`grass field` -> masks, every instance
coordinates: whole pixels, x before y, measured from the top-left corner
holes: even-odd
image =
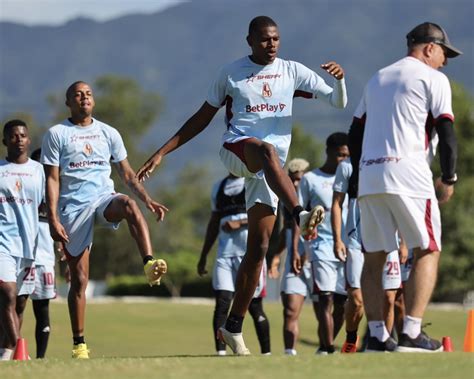
[[[86,361],[74,361],[70,359],[71,339],[66,303],[53,302],[51,306],[52,332],[46,359],[26,362],[1,362],[0,367],[0,378],[62,378],[115,378],[273,378],[336,378],[340,377],[397,379],[420,378],[474,378],[474,354],[461,353],[468,312],[460,310],[447,311],[430,309],[425,318],[425,322],[433,322],[427,332],[434,337],[451,336],[456,353],[428,354],[365,354],[325,356],[315,356],[314,352],[317,346],[316,325],[310,306],[305,306],[301,319],[301,333],[297,357],[283,357],[281,305],[276,303],[264,304],[271,324],[272,356],[260,356],[252,321],[248,319],[243,326],[247,344],[254,355],[250,357],[215,357],[211,331],[212,304],[189,304],[157,301],[150,303],[129,303],[117,302],[88,305],[86,329],[86,338],[93,359]],[[27,339],[30,355],[34,356],[35,352],[33,316],[30,305],[26,312],[23,336]],[[341,332],[336,344],[341,345],[343,336]]]

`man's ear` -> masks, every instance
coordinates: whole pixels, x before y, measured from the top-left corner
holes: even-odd
[[[7,146],[6,140],[3,138],[2,141],[3,145],[6,146]]]
[[[246,40],[249,46],[251,46],[251,38],[249,34],[246,38]]]

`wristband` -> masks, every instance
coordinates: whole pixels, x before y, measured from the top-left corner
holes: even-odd
[[[454,174],[452,177],[448,178],[447,178],[443,176],[442,175],[441,180],[444,184],[449,185],[453,185],[457,182],[458,178],[457,179],[457,174]]]

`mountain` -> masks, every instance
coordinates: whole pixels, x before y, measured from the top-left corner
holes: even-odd
[[[378,69],[405,55],[405,34],[416,25],[427,20],[441,24],[448,31],[452,44],[464,51],[464,55],[451,61],[444,71],[453,80],[463,83],[474,94],[473,3],[469,0],[440,1],[410,0],[320,0],[275,0],[195,0],[149,15],[131,15],[100,23],[81,17],[61,26],[50,27],[40,26],[32,27],[11,23],[0,23],[0,118],[4,119],[16,111],[29,112],[44,125],[50,124],[52,116],[46,100],[51,93],[63,93],[69,84],[77,80],[92,82],[99,76],[109,73],[131,77],[136,80],[146,89],[159,93],[165,101],[164,109],[149,135],[138,141],[150,153],[175,132],[178,128],[204,101],[209,84],[221,66],[250,52],[245,40],[249,21],[259,14],[269,15],[278,23],[282,39],[280,57],[299,61],[331,81],[318,65],[329,60],[335,60],[345,68],[349,99],[348,108],[343,111],[335,110],[317,101],[297,100],[294,107],[294,120],[323,140],[333,130],[347,130],[366,81]],[[224,173],[218,158],[220,138],[224,128],[222,110],[203,134],[167,159],[163,174],[170,179],[184,164],[197,162],[195,157],[215,168],[216,177]]]

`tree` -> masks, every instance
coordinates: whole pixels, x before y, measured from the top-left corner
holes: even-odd
[[[310,164],[311,170],[320,166],[323,160],[324,149],[324,145],[317,139],[311,134],[306,133],[300,125],[294,125],[292,132],[292,139],[288,156],[287,162],[294,158],[303,158],[307,160]]]

